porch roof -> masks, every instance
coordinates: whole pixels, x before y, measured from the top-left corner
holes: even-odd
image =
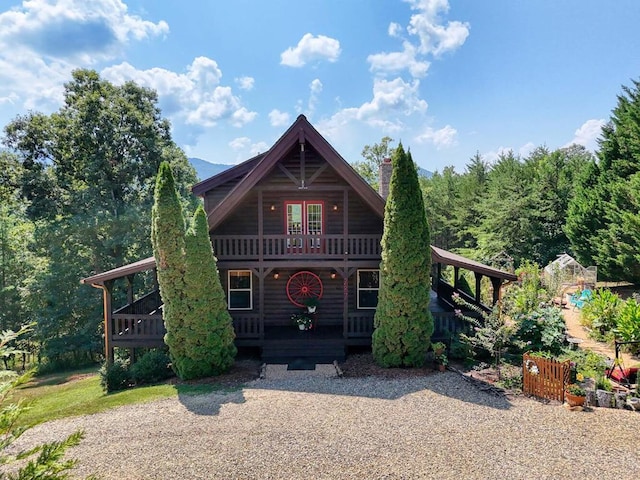
[[[517,280],[517,276],[464,257],[431,245],[432,253],[432,260],[435,262],[453,266],[480,273],[486,276],[514,281]],[[145,259],[85,278],[79,282],[90,285],[97,284],[103,284],[107,281],[125,277],[128,275],[156,268],[155,257],[150,257]]]
[[[517,280],[517,276],[511,273],[505,272],[501,270],[481,263],[431,245],[432,253],[432,258],[434,262],[461,268],[482,274],[483,275],[490,277],[513,281]]]
[[[150,270],[156,269],[155,257],[148,257],[148,258],[129,264],[119,267],[81,279],[80,283],[91,285],[104,284],[104,282],[128,276],[128,275]]]

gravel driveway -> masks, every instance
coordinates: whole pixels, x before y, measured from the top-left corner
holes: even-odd
[[[559,405],[547,405],[528,399],[498,397],[482,392],[453,372],[406,378],[336,378],[333,366],[320,366],[313,372],[285,372],[284,367],[268,366],[266,379],[250,382],[243,390],[231,393],[188,396],[114,409],[100,414],[50,422],[27,431],[19,441],[23,447],[32,442],[59,439],[79,428],[84,429],[87,437],[70,453],[80,461],[75,473],[82,476],[95,473],[106,479],[403,479],[426,478],[451,479],[562,479],[591,478],[620,480],[638,478],[640,451],[640,415],[629,411],[597,408],[590,412],[572,412]]]

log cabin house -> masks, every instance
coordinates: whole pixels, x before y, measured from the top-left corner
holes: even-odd
[[[193,192],[203,199],[222,285],[227,294],[228,309],[233,319],[237,347],[256,348],[266,363],[287,363],[298,358],[312,358],[318,363],[343,360],[350,347],[370,347],[379,283],[384,207],[391,171],[391,162],[384,162],[381,168],[380,193],[374,190],[334,149],[301,114],[292,125],[268,151],[193,186]],[[158,289],[134,299],[134,277],[136,273],[155,269],[155,259],[151,258],[85,278],[80,282],[102,289],[104,293],[105,355],[112,362],[114,347],[127,348],[162,346],[164,331]],[[502,282],[517,279],[513,275],[432,246],[434,337],[441,338],[464,327],[451,311],[451,294],[457,292],[480,305],[480,284],[483,277],[489,278],[493,289],[493,302],[497,301]],[[304,311],[309,297],[318,299],[311,330],[301,331],[292,324],[291,315]],[[127,305],[114,310],[112,304],[114,281],[125,278],[127,285]],[[460,268],[473,271],[476,279],[475,296],[469,296],[459,289]],[[442,279],[442,267],[453,265],[455,279],[452,286]]]

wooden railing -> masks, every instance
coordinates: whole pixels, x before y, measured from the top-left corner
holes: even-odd
[[[148,341],[162,339],[166,332],[161,314],[121,314],[114,313],[112,316],[112,340],[129,341],[137,340]]]
[[[371,258],[379,258],[381,253],[380,243],[381,235],[350,235],[346,237],[342,235],[264,235],[261,243],[258,235],[226,235],[212,237],[213,246],[216,257],[220,260],[238,259],[249,260],[255,260],[260,258],[269,259],[302,256],[306,258],[315,256],[326,258],[341,258],[345,257],[366,259]]]
[[[256,314],[239,314],[233,313],[233,322],[236,338],[246,339],[247,338],[259,338],[261,334],[259,316]]]
[[[374,328],[373,323],[373,314],[368,312],[366,313],[352,312],[347,315],[347,338],[367,338],[371,337]]]
[[[112,316],[112,340],[132,342],[137,341],[162,341],[166,332],[162,315],[160,314],[130,314],[114,313]],[[233,322],[235,332],[237,338],[260,338],[260,324],[258,315],[241,314],[243,315],[234,315]]]
[[[139,314],[144,315],[158,309],[162,303],[159,291],[155,290],[145,295],[132,303],[124,306],[114,312],[116,314]]]

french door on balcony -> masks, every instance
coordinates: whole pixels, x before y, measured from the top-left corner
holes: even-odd
[[[297,252],[319,252],[322,245],[321,238],[320,238],[323,233],[324,217],[324,204],[320,201],[285,201],[286,221],[286,232],[289,237],[287,240],[287,246],[290,251]]]

